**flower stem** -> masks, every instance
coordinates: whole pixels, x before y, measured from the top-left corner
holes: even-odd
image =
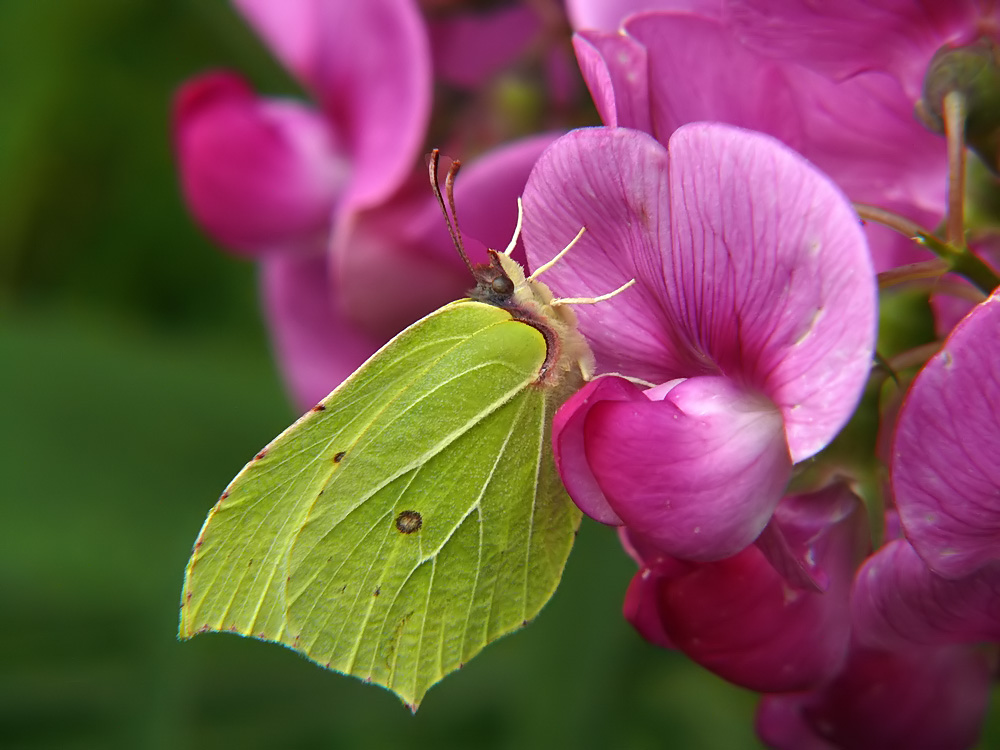
[[[1000,278],[996,271],[965,247],[963,236],[958,245],[943,241],[927,229],[899,214],[866,204],[854,203],[854,209],[863,220],[876,222],[918,242],[939,257],[940,261],[933,260],[892,269],[878,275],[880,288],[912,280],[931,277],[952,271],[962,275],[987,295],[1000,286]],[[950,211],[949,222],[956,213]]]
[[[921,367],[933,356],[940,350],[942,345],[940,341],[935,341],[914,348],[898,354],[889,359],[888,366],[894,374],[913,367]]]
[[[900,266],[881,272],[877,275],[879,288],[883,289],[903,283],[925,279],[936,279],[949,271],[950,267],[947,262],[939,258],[935,258],[927,261]]]
[[[918,240],[926,236],[933,236],[931,232],[918,224],[896,213],[872,205],[860,203],[853,203],[855,210],[863,220],[878,223],[896,231],[900,234],[914,240]]]
[[[947,141],[949,173],[947,226],[946,239],[948,243],[956,247],[965,247],[964,228],[964,194],[966,166],[965,133],[966,112],[965,99],[961,92],[952,89],[944,98],[943,104],[945,132]]]

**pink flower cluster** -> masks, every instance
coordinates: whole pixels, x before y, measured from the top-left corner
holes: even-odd
[[[534,63],[549,74],[543,87],[558,112],[573,95],[573,77],[567,79],[568,55],[552,39],[554,22],[530,3],[476,14],[459,6],[423,12],[415,0],[233,0],[235,6],[315,102],[257,97],[241,76],[226,71],[204,74],[186,83],[176,97],[174,135],[183,193],[197,222],[223,247],[260,262],[265,310],[277,355],[296,401],[304,408],[317,402],[393,335],[414,320],[463,294],[468,285],[466,268],[453,251],[438,208],[427,187],[423,155],[433,147],[480,154],[467,164],[455,186],[470,252],[485,261],[485,247],[505,246],[517,219],[516,199],[533,164],[555,134],[538,134],[511,140],[503,128],[476,120],[476,109],[451,108],[455,126],[431,130],[435,89],[456,99],[492,95],[506,83],[504,68]],[[458,52],[475,48],[475,65]]]
[[[862,230],[847,199],[884,207],[931,227],[944,215],[948,167],[945,142],[913,117],[924,72],[938,49],[996,34],[1000,11],[985,3],[846,2],[825,4],[772,0],[657,4],[661,9],[623,17],[650,4],[570,2],[581,69],[607,127],[565,135],[542,155],[525,188],[526,242],[531,265],[544,263],[580,225],[589,232],[548,280],[557,294],[595,294],[633,276],[637,289],[579,312],[581,329],[592,343],[601,372],[555,416],[554,443],[561,475],[574,500],[591,518],[619,527],[625,547],[640,566],[626,596],[625,615],[648,641],[683,653],[731,682],[764,693],[756,729],[772,748],[961,748],[973,745],[986,710],[991,673],[1000,626],[1000,291],[970,311],[912,383],[897,414],[863,404],[892,442],[884,543],[873,550],[856,466],[821,453],[855,413],[870,376],[876,343],[876,274],[929,256],[909,238]]]
[[[626,592],[625,615],[648,642],[675,650],[735,684],[761,692],[756,731],[770,747],[792,750],[971,747],[982,725],[1000,640],[1000,290],[966,288],[959,307],[935,300],[943,343],[890,374],[875,363],[906,327],[878,311],[888,279],[934,257],[926,245],[859,217],[852,203],[873,205],[931,234],[948,210],[949,158],[945,139],[913,114],[937,108],[924,77],[943,51],[1000,42],[1000,8],[989,0],[836,0],[565,0],[577,62],[604,126],[507,140],[528,131],[484,114],[507,73],[532,60],[543,80],[543,122],[577,122],[565,24],[560,3],[512,3],[487,10],[412,0],[233,0],[236,6],[316,103],[258,98],[235,73],[211,73],[186,84],[177,97],[175,135],[184,193],[197,220],[221,245],[260,262],[268,321],[291,388],[304,406],[319,399],[400,328],[459,294],[468,283],[426,184],[421,154],[432,146],[479,151],[456,184],[463,229],[473,253],[506,244],[523,193],[523,253],[530,268],[548,262],[584,227],[582,238],[544,277],[558,297],[596,297],[634,278],[637,284],[608,300],[576,306],[580,327],[594,351],[599,373],[557,412],[552,433],[557,466],[573,501],[591,518],[616,528],[639,569]],[[1000,112],[976,112],[980,129]],[[925,306],[937,286],[921,287]]]

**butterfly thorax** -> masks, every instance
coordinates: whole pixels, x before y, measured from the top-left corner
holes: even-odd
[[[539,330],[545,338],[547,352],[538,383],[550,388],[566,379],[577,381],[589,379],[593,372],[593,356],[585,340],[578,331],[576,315],[569,306],[553,306],[554,295],[546,284],[526,277],[520,265],[505,254],[489,249],[490,263],[475,267],[477,285],[469,294],[472,299],[507,310],[514,318]]]

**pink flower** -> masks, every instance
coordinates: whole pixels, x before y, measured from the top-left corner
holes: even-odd
[[[254,255],[308,251],[332,224],[336,215],[381,202],[401,184],[419,158],[430,109],[431,89],[430,53],[422,20],[411,0],[376,0],[361,4],[308,0],[289,0],[280,4],[265,0],[236,0],[237,6],[280,59],[316,99],[318,110],[293,102],[257,99],[235,75],[212,75],[189,82],[177,97],[175,135],[183,187],[194,214],[221,243]]]
[[[263,278],[265,302],[277,354],[298,403],[304,407],[314,404],[367,359],[378,347],[405,326],[466,292],[472,284],[469,273],[455,251],[438,207],[427,184],[423,167],[414,181],[383,204],[357,213],[339,223],[325,255],[286,255],[265,261]],[[485,247],[505,247],[516,223],[517,201],[532,165],[554,136],[546,135],[525,139],[494,149],[465,166],[456,181],[456,195],[466,247],[474,262],[486,262]]]
[[[262,267],[264,305],[279,360],[296,401],[305,408],[323,397],[393,334],[466,290],[471,282],[453,248],[427,183],[422,153],[429,120],[433,79],[427,29],[414,0],[374,0],[358,3],[329,0],[236,0],[236,5],[276,55],[314,97],[316,107],[292,101],[257,98],[238,75],[213,73],[189,81],[176,96],[175,135],[183,191],[194,216],[213,238],[235,252],[258,259]],[[456,184],[462,222],[473,256],[483,244],[505,246],[516,220],[516,201],[533,162],[554,136],[540,136],[506,146],[466,166]],[[523,12],[513,20],[523,26]]]
[[[842,666],[850,636],[848,596],[856,561],[868,547],[865,517],[856,498],[843,487],[835,485],[816,494],[786,497],[776,510],[772,526],[804,545],[802,560],[808,560],[813,574],[823,578],[824,586],[794,586],[781,576],[757,546],[750,546],[733,557],[711,563],[690,563],[667,557],[636,534],[622,533],[627,547],[640,565],[626,596],[625,615],[643,636],[657,645],[679,649],[695,661],[734,684],[768,693],[810,689],[834,677]]]
[[[943,213],[947,168],[944,140],[927,131],[913,116],[913,103],[897,80],[882,73],[860,74],[839,84],[791,59],[776,59],[747,44],[720,12],[711,12],[712,3],[693,3],[702,13],[657,12],[634,15],[624,21],[622,32],[611,29],[578,31],[574,41],[581,68],[605,124],[644,129],[665,144],[674,130],[685,123],[703,120],[722,121],[771,134],[797,150],[830,176],[852,200],[879,205],[932,227]],[[879,226],[867,228],[878,270],[927,258],[929,254]]]
[[[639,284],[607,302],[577,306],[581,329],[595,350],[599,371],[617,373],[661,385],[646,391],[620,378],[598,378],[573,397],[557,414],[553,437],[561,476],[576,504],[600,522],[620,524],[656,542],[667,555],[689,560],[717,560],[735,555],[758,537],[781,498],[793,464],[815,454],[829,442],[852,413],[870,368],[875,324],[875,284],[866,244],[849,204],[832,184],[794,153],[768,137],[721,125],[697,124],[677,129],[666,149],[646,134],[624,129],[584,129],[560,138],[538,161],[525,188],[525,242],[531,267],[547,260],[584,226],[588,231],[567,256],[548,271],[545,279],[559,296],[599,296],[634,276]]]

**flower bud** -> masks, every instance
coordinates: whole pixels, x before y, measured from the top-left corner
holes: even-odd
[[[965,136],[968,144],[994,172],[1000,171],[998,160],[1000,140],[1000,48],[995,41],[984,37],[969,45],[960,47],[942,47],[932,58],[923,83],[922,98],[916,105],[916,114],[931,131],[944,133],[944,99],[949,93],[958,92],[963,96],[966,113]]]

